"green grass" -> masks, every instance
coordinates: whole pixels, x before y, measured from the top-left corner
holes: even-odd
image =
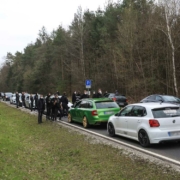
[[[103,144],[93,144],[88,142],[86,137],[75,132],[69,132],[68,129],[54,123],[43,121],[44,123],[39,125],[37,122],[37,117],[23,112],[14,108],[12,108],[0,102],[0,180],[42,180],[50,180],[54,179],[71,180],[132,180],[148,179],[156,180],[154,179],[165,180],[166,179],[171,180],[180,179],[180,174],[147,162],[141,159],[133,160],[128,156],[123,154],[122,151]]]

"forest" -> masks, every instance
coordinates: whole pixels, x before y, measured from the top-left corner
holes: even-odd
[[[126,95],[132,101],[137,101],[148,95],[156,93],[172,95],[178,96],[180,85],[179,81],[180,79],[180,62],[178,57],[180,57],[180,4],[179,0],[163,0],[159,1],[147,0],[122,0],[117,3],[109,2],[103,10],[98,8],[95,12],[88,9],[84,11],[79,7],[68,29],[63,28],[61,25],[50,33],[48,35],[45,25],[39,32],[36,41],[27,45],[22,53],[18,51],[14,54],[7,52],[4,63],[0,70],[0,91],[23,92],[36,93],[36,92],[44,94],[56,92],[58,90],[61,94],[64,90],[69,96],[74,91],[78,91],[82,92],[85,88],[85,80],[88,79],[92,80],[92,84],[91,91],[101,88],[103,92],[113,92],[117,89],[120,94]]]

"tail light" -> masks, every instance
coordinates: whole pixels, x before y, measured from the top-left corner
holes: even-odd
[[[115,96],[114,98],[112,98],[113,101],[117,101],[116,100]]]
[[[126,99],[126,102],[128,102],[128,99]]]
[[[94,116],[98,115],[97,110],[94,110],[91,112],[93,116]]]
[[[150,118],[149,123],[150,127],[159,127],[160,125],[158,121],[159,120],[151,119]]]

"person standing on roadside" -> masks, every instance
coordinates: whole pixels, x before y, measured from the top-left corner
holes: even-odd
[[[43,98],[43,95],[40,95],[40,99],[39,99],[37,104],[38,114],[38,124],[42,123],[42,118],[43,112],[45,109],[45,102]]]
[[[38,93],[36,93],[34,97],[35,105],[35,109],[37,109],[38,97]]]
[[[31,111],[32,113],[33,108],[33,104],[34,100],[32,94],[30,96],[30,101]]]
[[[19,94],[20,93],[16,92],[16,105],[17,109],[19,106]]]
[[[46,98],[46,110],[47,108],[46,116],[46,120],[50,119],[48,120],[50,120],[51,108],[51,99],[50,98],[51,94],[49,93]]]
[[[102,93],[101,89],[98,89],[98,94],[97,92],[96,98],[102,98],[103,96],[102,97]]]
[[[74,91],[72,95],[72,103],[73,105],[76,101],[76,91]]]
[[[84,94],[80,96],[82,97],[79,99],[89,98],[89,95],[88,95],[86,90],[84,90]]]
[[[67,116],[68,112],[68,100],[66,94],[66,92],[64,92],[61,98],[61,101],[63,109],[63,115],[65,115],[66,114]]]
[[[22,94],[22,107],[25,107],[25,95],[23,91]]]
[[[96,98],[96,92],[94,90],[93,93],[92,98]]]
[[[51,115],[52,121],[56,121],[57,119],[58,112],[59,108],[59,101],[57,93],[54,98],[51,100],[52,108],[52,117]]]

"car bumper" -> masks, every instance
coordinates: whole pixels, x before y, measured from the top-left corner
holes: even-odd
[[[152,131],[148,133],[150,141],[150,143],[152,143],[153,144],[162,142],[167,141],[173,141],[180,140],[180,129],[178,130],[172,130],[174,131],[165,130],[161,131],[161,130]],[[171,135],[170,131],[171,132],[178,132],[178,134],[176,135]]]

